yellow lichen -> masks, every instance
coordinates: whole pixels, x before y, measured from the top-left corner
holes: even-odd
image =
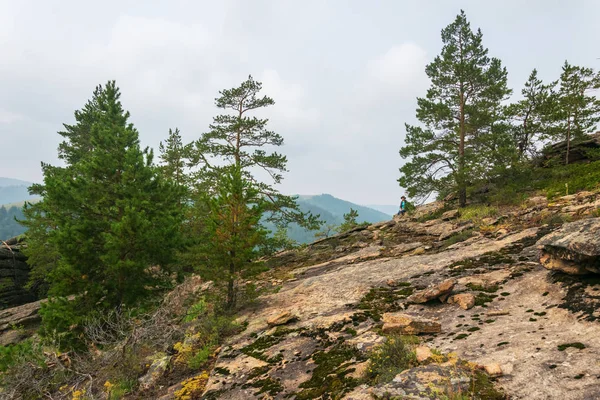
[[[76,390],[72,392],[72,400],[83,400],[84,396],[85,396],[86,390],[84,389],[80,390]]]
[[[175,399],[180,400],[191,400],[194,395],[200,395],[204,390],[209,377],[208,372],[205,371],[199,375],[188,379],[182,382],[182,389],[175,391]]]

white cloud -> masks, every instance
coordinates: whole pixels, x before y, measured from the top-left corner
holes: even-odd
[[[382,85],[391,86],[397,90],[412,90],[420,85],[427,79],[424,71],[427,60],[427,56],[426,51],[414,43],[409,42],[398,45],[392,47],[384,54],[368,62],[367,69],[368,78],[370,82]]]
[[[18,121],[22,120],[24,118],[22,115],[0,108],[0,124],[9,124]]]
[[[273,108],[273,122],[277,124],[282,123],[284,126],[298,128],[313,126],[319,121],[320,115],[319,111],[315,108],[306,106],[307,100],[305,92],[301,84],[295,83],[283,80],[278,72],[272,69],[268,69],[263,71],[258,80],[262,82],[264,94],[274,99],[276,104]]]

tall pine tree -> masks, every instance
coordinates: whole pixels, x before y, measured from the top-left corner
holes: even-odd
[[[37,239],[29,244],[29,254],[40,254],[50,247],[58,254],[58,261],[49,268],[47,262],[36,263],[39,258],[33,257],[33,269],[43,268],[48,275],[49,294],[54,297],[75,296],[72,302],[52,301],[43,309],[45,332],[65,330],[79,318],[97,309],[104,309],[122,305],[132,305],[155,289],[165,286],[170,280],[166,269],[177,245],[181,214],[177,205],[174,187],[164,179],[152,162],[152,151],[141,149],[137,131],[129,121],[129,113],[123,110],[120,100],[120,92],[114,81],[95,91],[89,107],[76,114],[77,123],[70,128],[72,133],[60,147],[61,155],[65,155],[66,167],[43,166],[44,184],[34,188],[43,195],[42,201],[28,215],[27,224],[36,228]]]
[[[237,281],[255,267],[254,260],[257,250],[272,248],[271,241],[261,223],[269,220],[281,228],[291,222],[313,229],[318,228],[318,218],[300,211],[294,197],[281,194],[274,186],[281,183],[288,159],[280,153],[266,151],[271,147],[280,147],[283,143],[283,137],[267,128],[268,120],[251,115],[254,111],[274,105],[273,99],[258,95],[263,85],[250,77],[238,87],[221,91],[215,102],[217,107],[226,113],[214,117],[209,131],[193,144],[190,154],[190,165],[196,172],[192,175],[194,180],[194,213],[189,219],[189,227],[199,238],[197,244],[190,249],[190,254],[205,254],[201,257],[192,256],[200,269],[208,267],[212,270],[211,276],[219,277],[227,283],[227,307],[235,307],[237,295]],[[256,177],[259,171],[269,178],[265,181]],[[217,230],[222,241],[210,239]]]
[[[426,68],[426,72],[432,83],[424,98],[418,98],[417,118],[423,126],[413,126],[406,124],[406,144],[400,151],[401,157],[411,159],[400,168],[401,175],[399,182],[412,197],[425,198],[434,193],[442,194],[455,190],[458,194],[460,207],[465,206],[467,198],[467,186],[480,177],[490,165],[481,154],[493,152],[505,143],[506,130],[496,124],[498,116],[503,114],[502,103],[511,93],[507,86],[507,72],[498,59],[488,57],[488,50],[482,46],[482,34],[480,30],[473,32],[463,10],[453,23],[442,30],[443,51]]]

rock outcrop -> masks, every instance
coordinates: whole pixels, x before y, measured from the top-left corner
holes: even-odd
[[[24,244],[15,238],[4,242],[0,242],[0,309],[25,304],[36,300],[36,295],[30,290],[25,287],[28,281],[29,273],[30,268],[26,262],[27,258],[22,252]]]
[[[597,160],[597,156],[593,155],[600,147],[600,132],[595,133],[590,135],[586,138],[582,140],[572,141],[569,146],[569,164],[580,162],[587,162]],[[542,157],[538,161],[538,166],[551,165],[552,161],[560,163],[564,163],[566,157],[567,141],[563,141],[552,145],[544,150]]]
[[[537,243],[540,249],[540,261],[543,266],[550,270],[557,270],[569,274],[579,275],[593,273],[600,273],[600,218],[593,218],[581,220],[563,225],[560,229],[544,237]]]

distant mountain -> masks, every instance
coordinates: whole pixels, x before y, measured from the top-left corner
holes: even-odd
[[[390,217],[399,212],[399,204],[397,205],[366,205],[366,207],[382,212],[390,216]]]
[[[15,186],[29,186],[33,183],[29,182],[16,179],[0,177],[0,187]]]
[[[20,180],[9,178],[4,178],[0,177],[0,205],[12,203],[16,203],[37,198],[36,196],[31,196],[28,191],[28,187],[32,185],[32,183]]]
[[[357,210],[359,215],[357,221],[373,223],[391,219],[391,215],[371,208],[359,205],[340,199],[328,194],[322,194],[312,196],[302,195],[298,196],[297,202],[302,211],[320,215],[320,219],[326,224],[338,225],[343,222],[343,215],[349,212],[351,208]],[[292,239],[300,243],[309,243],[315,240],[314,234],[318,231],[308,231],[292,223],[288,228],[288,236]],[[268,226],[269,229],[274,230],[274,226]]]
[[[349,212],[351,208],[357,210],[359,215],[358,222],[369,222],[371,223],[378,222],[390,219],[391,215],[382,212],[369,207],[359,205],[340,199],[328,194],[320,194],[322,195],[308,196],[299,196],[298,201],[299,204],[306,204],[309,206],[315,206],[325,210],[337,217],[339,217],[342,222],[344,214]]]

